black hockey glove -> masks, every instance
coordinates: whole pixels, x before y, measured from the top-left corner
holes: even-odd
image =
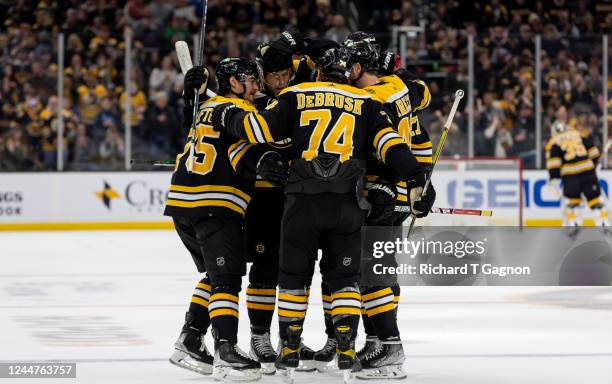
[[[411,81],[417,80],[419,79],[416,74],[404,68],[400,68],[396,70],[394,74],[398,76],[404,83],[407,83]]]
[[[199,89],[200,101],[202,101],[207,89],[207,85],[209,77],[209,73],[206,67],[202,66],[195,66],[188,70],[184,78],[184,91],[183,95],[184,99],[186,105],[193,107],[193,102],[195,94],[194,90]]]
[[[327,50],[334,48],[339,48],[340,44],[333,40],[325,38],[317,38],[313,39],[309,38],[306,38],[305,41],[307,45],[305,49],[305,52],[316,64],[323,55]]]
[[[261,44],[257,47],[258,53],[258,57],[260,57],[263,71],[267,73],[279,71],[292,68],[293,67],[292,52],[290,47],[279,39],[268,44]]]
[[[276,185],[281,186],[285,184],[289,175],[289,167],[287,162],[283,159],[279,153],[272,151],[268,151],[261,156],[257,164],[257,175],[262,179],[270,182]]]
[[[385,76],[394,74],[396,69],[399,67],[399,56],[395,52],[389,51],[385,51],[380,55],[379,60],[379,74]]]
[[[229,121],[232,114],[233,113],[241,111],[241,109],[236,107],[233,103],[225,103],[221,104],[214,108],[211,119],[212,124],[214,128],[220,132],[223,132],[232,136],[238,136],[229,131]]]
[[[391,224],[396,203],[397,191],[395,184],[391,182],[383,180],[379,180],[376,182],[370,182],[366,183],[365,188],[368,192],[367,200],[372,206],[366,220],[367,225],[386,225]]]
[[[425,195],[423,197],[423,190],[425,182],[425,175],[422,173],[413,179],[406,182],[409,190],[409,199],[412,213],[419,219],[428,215],[435,201],[436,193],[432,183],[430,181]]]
[[[303,37],[300,31],[290,26],[287,30],[283,31],[280,35],[280,41],[284,43],[290,50],[292,54],[304,52],[305,46]]]

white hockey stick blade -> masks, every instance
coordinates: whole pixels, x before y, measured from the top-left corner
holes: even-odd
[[[185,75],[189,69],[191,69],[193,66],[189,49],[188,44],[184,41],[177,41],[175,44],[175,49],[179,63],[181,68],[181,72]]]

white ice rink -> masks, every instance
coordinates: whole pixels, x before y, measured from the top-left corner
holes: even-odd
[[[199,279],[192,262],[173,231],[133,231],[101,232],[0,232],[0,362],[60,361],[77,362],[77,379],[52,379],[52,383],[183,383],[210,382],[214,380],[172,366],[167,360],[180,329],[194,285]],[[466,287],[403,287],[399,312],[400,326],[405,343],[407,383],[466,384],[491,383],[612,384],[612,288],[570,288],[540,287],[518,288]],[[305,328],[305,343],[317,350],[325,340],[318,280],[313,287]],[[340,378],[313,373],[297,375],[296,383],[341,382]],[[249,337],[248,320],[245,310],[241,312],[239,343],[247,351]],[[16,383],[42,383],[41,379],[16,379]],[[281,383],[281,377],[264,377],[262,382]],[[212,348],[212,341],[208,335],[207,344]],[[0,384],[12,380],[0,379]]]

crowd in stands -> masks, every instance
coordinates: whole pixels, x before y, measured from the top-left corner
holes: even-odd
[[[127,99],[131,104],[132,150],[134,158],[171,159],[181,149],[184,134],[181,130],[183,77],[174,54],[174,41],[184,40],[192,47],[200,28],[201,1],[197,0],[17,0],[0,4],[0,171],[23,170],[55,170],[57,162],[58,119],[57,72],[58,32],[65,35],[62,111],[64,126],[64,163],[67,170],[104,170],[123,169],[125,148],[124,135],[124,106]],[[542,35],[542,92],[544,132],[557,118],[564,118],[577,128],[601,134],[603,108],[607,107],[602,95],[602,57],[601,34],[612,32],[612,3],[608,1],[523,0],[503,1],[411,1],[389,0],[382,2],[356,0],[360,28],[377,34],[384,48],[391,44],[391,27],[423,25],[425,32],[409,37],[406,51],[409,67],[429,83],[433,102],[421,118],[422,124],[430,131],[435,142],[447,113],[454,89],[467,86],[467,43],[469,34],[475,38],[475,154],[482,156],[522,156],[527,167],[535,165],[535,52],[533,39],[536,34]],[[322,36],[341,41],[351,32],[343,15],[342,1],[334,0],[209,0],[204,61],[212,70],[222,57],[245,55],[253,57],[258,44],[272,40],[288,25],[295,25],[308,36]],[[444,155],[466,155],[468,118],[462,106]],[[130,74],[125,73],[125,30],[133,37]]]

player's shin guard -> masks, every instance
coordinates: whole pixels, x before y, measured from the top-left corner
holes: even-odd
[[[596,226],[601,227],[606,227],[610,226],[609,216],[606,207],[600,202],[600,198],[598,197],[587,202],[587,205],[593,210],[596,215],[595,222],[596,220]]]
[[[209,277],[204,277],[197,285],[192,296],[188,312],[191,313],[193,319],[192,322],[193,326],[205,334],[210,326],[210,319],[208,310],[211,288]]]
[[[254,284],[250,284],[246,290],[247,300],[247,309],[250,322],[251,332],[254,334],[262,334],[269,333],[276,302],[276,287],[265,286]]]
[[[396,304],[394,303],[395,295],[391,287],[372,287],[364,291],[362,295],[362,300],[366,313],[374,328],[377,336],[382,341],[393,339],[399,339],[399,331],[396,318]]]
[[[580,199],[569,199],[564,214],[564,226],[575,227],[580,225],[579,220]]]
[[[291,325],[295,325],[302,326],[305,318],[308,299],[306,289],[285,289],[281,287],[279,290],[278,301],[278,310],[279,334],[281,339],[287,339],[287,328]]]
[[[238,294],[241,288],[230,286],[214,286],[212,292],[208,308],[211,321],[213,328],[217,331],[217,340],[225,340],[235,344],[237,339],[239,312],[239,301]]]

